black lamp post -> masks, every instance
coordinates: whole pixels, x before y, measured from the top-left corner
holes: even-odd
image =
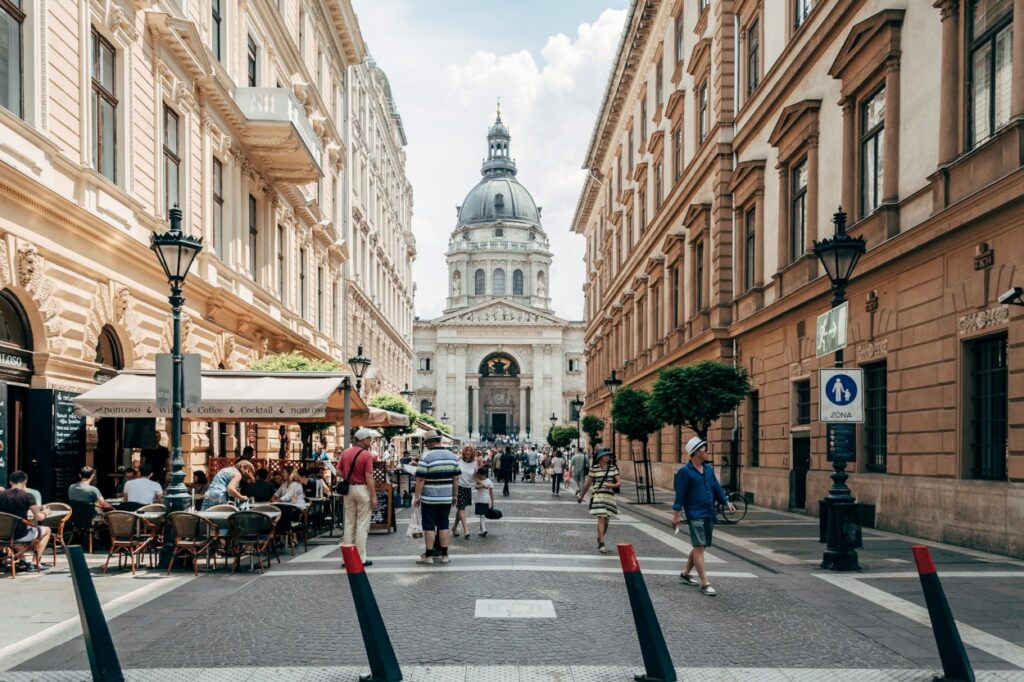
[[[434,414],[434,407],[432,403],[432,402],[427,405],[425,409],[425,413],[429,416],[433,416]]]
[[[612,369],[610,376],[603,381],[610,396],[613,400],[616,392],[623,382],[617,377],[615,369]],[[612,459],[616,460],[616,436],[614,426],[614,419],[612,415],[612,411],[610,406],[609,413],[611,432],[611,439]]]
[[[401,397],[411,404],[411,401],[414,395],[414,391],[409,388],[408,384],[405,384],[404,390],[400,391]]]
[[[571,403],[572,407],[575,412],[576,417],[577,439],[577,450],[580,450],[581,446],[580,427],[581,417],[581,413],[584,403],[580,398],[578,393],[575,398]]]
[[[830,280],[833,292],[832,309],[846,302],[846,290],[859,259],[866,253],[866,240],[862,237],[851,237],[846,232],[847,214],[840,209],[832,217],[837,230],[834,237],[814,242],[814,253],[820,260]],[[822,568],[840,570],[860,570],[857,553],[850,542],[841,543],[840,525],[834,515],[841,512],[835,505],[851,505],[842,508],[843,512],[853,507],[855,499],[846,483],[848,476],[846,472],[847,462],[843,459],[833,461],[832,485],[824,502],[823,511],[827,510],[827,543],[822,562]],[[835,351],[835,367],[843,368],[843,348]]]
[[[348,359],[348,362],[356,378],[356,392],[361,393],[361,383],[364,376],[372,361],[370,358],[363,355],[363,346],[359,345],[355,356]]]
[[[182,291],[187,274],[195,258],[202,249],[202,238],[185,234],[181,229],[182,211],[177,205],[170,210],[170,230],[164,234],[152,234],[150,248],[155,252],[170,286],[169,302],[172,308],[173,331],[172,336],[172,409],[171,440],[171,479],[164,499],[167,512],[184,511],[187,507],[190,497],[184,483],[183,459],[181,445],[182,411],[184,395],[181,346],[181,310],[184,304]],[[167,553],[168,561],[170,548],[165,546],[162,556]]]

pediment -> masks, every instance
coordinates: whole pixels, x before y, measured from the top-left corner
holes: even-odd
[[[501,325],[529,325],[558,326],[567,325],[566,321],[552,314],[507,300],[499,299],[479,304],[466,309],[450,313],[434,320],[432,324],[437,325],[494,326]]]

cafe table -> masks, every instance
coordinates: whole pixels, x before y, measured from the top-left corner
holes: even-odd
[[[223,531],[229,530],[229,517],[238,512],[222,511],[202,511],[194,513],[202,518],[208,520],[217,526],[218,530]],[[281,516],[280,512],[276,512],[263,510],[257,510],[276,521]]]

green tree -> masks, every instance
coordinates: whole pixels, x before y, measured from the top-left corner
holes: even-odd
[[[575,427],[571,426],[555,425],[549,432],[547,439],[548,444],[555,448],[563,448],[567,447],[575,440],[579,437],[579,432]]]
[[[603,441],[602,435],[606,425],[605,421],[596,415],[585,415],[582,419],[581,423],[582,431],[587,434],[589,443],[594,451]]]
[[[446,424],[434,416],[424,413],[419,413],[417,416],[418,419],[432,426],[436,430],[449,435],[453,433],[453,426]]]
[[[649,435],[660,429],[664,422],[654,413],[651,397],[646,391],[629,387],[622,387],[615,393],[612,402],[612,420],[615,431],[623,434],[631,441],[641,442],[644,460],[648,460],[648,441]]]
[[[368,402],[370,406],[409,416],[410,426],[403,426],[385,427],[381,429],[384,437],[389,441],[395,437],[405,435],[413,432],[418,414],[408,402],[400,396],[387,393],[379,393]]]
[[[254,371],[284,371],[307,372],[326,372],[343,370],[342,366],[331,361],[309,358],[295,351],[287,353],[268,355],[250,364],[248,369]],[[320,423],[299,423],[302,451],[301,455],[302,459],[309,459],[312,455],[312,441],[315,436],[324,432],[335,424],[328,422]]]
[[[733,411],[751,391],[746,369],[717,361],[706,360],[687,365],[666,368],[661,371],[653,389],[653,405],[660,419],[669,424],[687,427],[702,439],[706,440],[711,424],[724,414]]]

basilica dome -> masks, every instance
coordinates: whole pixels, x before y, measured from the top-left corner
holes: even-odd
[[[461,205],[458,216],[458,223],[462,225],[500,220],[521,221],[539,225],[540,217],[538,209],[531,195],[514,177],[508,176],[484,177],[470,192]]]

